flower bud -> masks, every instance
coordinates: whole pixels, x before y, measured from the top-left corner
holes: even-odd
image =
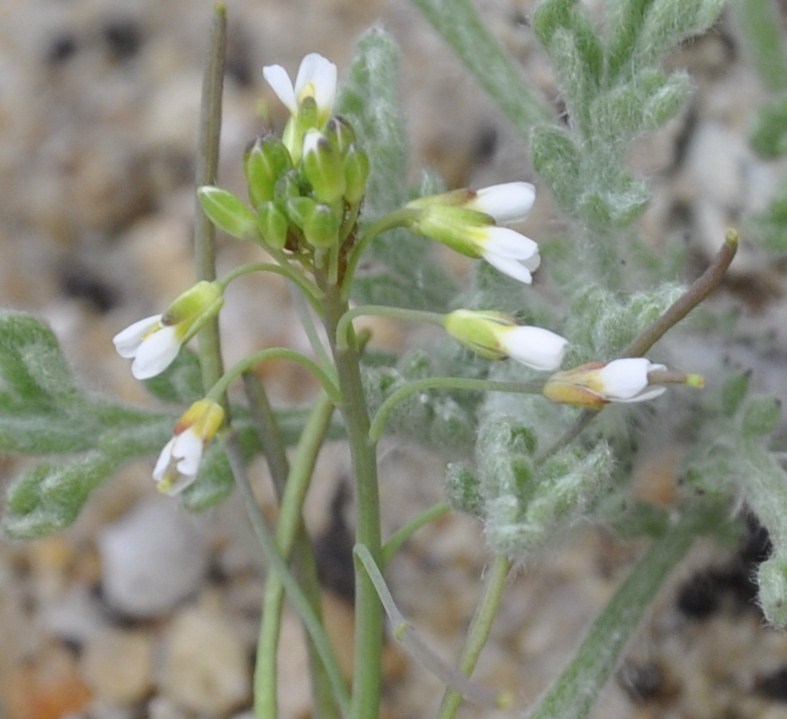
[[[321,132],[312,129],[307,132],[303,144],[303,171],[312,186],[316,199],[325,203],[331,203],[341,198],[345,191],[345,178],[342,158]]]
[[[257,219],[255,213],[246,206],[237,196],[230,192],[214,186],[201,186],[197,192],[199,201],[204,213],[214,225],[228,234],[239,239],[256,239],[256,231]]]
[[[244,171],[248,186],[248,192],[252,205],[256,208],[263,202],[273,200],[276,184],[280,176],[288,169],[292,167],[290,156],[283,142],[270,135],[262,139],[258,138],[245,154],[244,159]]]
[[[289,227],[287,215],[276,202],[263,202],[258,208],[258,230],[265,244],[270,248],[279,249],[283,248],[286,242]]]
[[[314,206],[304,219],[303,231],[306,240],[315,248],[327,248],[337,244],[341,218],[330,206],[319,204]]]
[[[324,135],[337,152],[341,155],[345,154],[354,143],[356,139],[354,131],[349,121],[340,116],[335,116],[330,118],[323,131]]]
[[[370,166],[368,155],[364,150],[352,144],[348,149],[344,157],[344,165],[345,189],[344,196],[347,202],[353,205],[359,202],[364,196],[366,192],[366,184],[369,176]]]
[[[161,452],[153,472],[153,478],[157,485],[157,489],[163,493],[174,495],[183,491],[196,479],[204,447],[214,438],[224,419],[224,411],[220,405],[210,399],[204,398],[193,403],[179,419],[174,428],[173,436]]]
[[[485,358],[499,360],[509,357],[522,364],[538,370],[553,370],[560,366],[568,343],[563,337],[543,328],[519,325],[514,318],[501,312],[485,311],[457,310],[445,316],[444,325],[447,332],[465,346]]]
[[[659,364],[655,364],[644,358],[623,358],[608,363],[596,362],[587,364],[562,372],[558,372],[548,379],[543,389],[544,396],[556,403],[564,403],[596,410],[603,408],[608,402],[637,402],[649,400],[662,394],[666,389],[663,385],[650,386],[649,373],[666,371],[666,366]]]

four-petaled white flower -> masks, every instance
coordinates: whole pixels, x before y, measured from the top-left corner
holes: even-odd
[[[152,475],[159,491],[171,495],[180,493],[196,480],[204,448],[211,441],[222,424],[224,412],[220,405],[208,399],[203,399],[196,402],[181,416],[175,427],[173,436],[161,451]]]
[[[549,378],[543,389],[543,394],[553,401],[581,406],[593,409],[600,409],[609,402],[639,402],[652,399],[662,394],[666,389],[663,384],[651,384],[649,374],[656,372],[663,372],[667,369],[665,365],[654,363],[645,358],[623,358],[606,363],[595,362],[583,365],[555,374]],[[691,376],[686,375],[683,381],[691,385]]]
[[[477,245],[480,256],[499,271],[514,279],[529,285],[532,281],[532,274],[540,265],[540,258],[538,244],[531,239],[509,228],[494,226],[473,229],[469,239]]]
[[[263,66],[263,75],[270,86],[281,101],[289,110],[293,116],[297,115],[300,107],[307,97],[313,98],[317,108],[319,127],[325,124],[331,114],[336,95],[337,79],[337,66],[318,53],[311,53],[302,58],[294,85],[285,69],[279,65]]]
[[[557,369],[561,363],[568,343],[566,339],[549,330],[532,326],[519,325],[514,318],[503,313],[492,311],[479,311],[460,309],[446,315],[442,320],[446,331],[458,341],[478,354],[489,359],[504,359],[508,357],[531,368],[549,371]]]

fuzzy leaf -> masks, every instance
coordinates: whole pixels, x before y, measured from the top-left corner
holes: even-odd
[[[175,361],[162,373],[144,382],[146,387],[156,398],[166,402],[189,405],[201,398],[204,394],[198,356],[195,352],[187,347],[182,347]]]

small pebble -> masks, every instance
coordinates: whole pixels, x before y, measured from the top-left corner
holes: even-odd
[[[212,608],[190,608],[179,613],[172,622],[166,656],[163,667],[161,691],[169,698],[184,708],[199,713],[212,714],[223,714],[237,708],[250,699],[251,686],[250,681],[252,670],[249,650],[223,612]]]
[[[145,632],[108,629],[98,635],[86,645],[81,661],[82,676],[95,694],[103,699],[120,704],[130,704],[144,699],[152,685],[154,646],[153,638]]]
[[[168,613],[180,602],[196,591],[205,575],[208,564],[208,552],[199,527],[198,518],[187,514],[178,508],[177,502],[169,498],[152,496],[136,507],[125,517],[103,529],[98,539],[103,568],[102,587],[105,599],[113,609],[133,619],[159,617]]]

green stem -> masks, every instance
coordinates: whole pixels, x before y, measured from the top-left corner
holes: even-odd
[[[277,358],[290,360],[299,364],[309,371],[320,383],[325,391],[337,405],[341,400],[341,396],[334,382],[322,368],[312,360],[296,351],[288,348],[274,347],[253,354],[237,363],[218,380],[205,395],[209,398],[214,400],[224,395],[229,385],[239,376],[261,362]]]
[[[381,404],[370,426],[369,436],[373,442],[377,442],[381,438],[387,423],[395,407],[415,393],[436,389],[456,389],[469,391],[522,393],[527,394],[540,394],[544,382],[529,383],[496,381],[458,377],[432,377],[412,382],[400,388],[394,392]]]
[[[766,88],[773,92],[780,92],[787,89],[787,53],[783,39],[782,24],[779,17],[778,4],[775,0],[740,0],[732,5],[736,21],[743,35],[745,47]]]
[[[259,508],[249,482],[241,448],[236,433],[230,429],[223,434],[224,445],[237,486],[243,498],[248,515],[272,571],[281,583],[304,624],[328,675],[333,696],[343,716],[348,716],[350,708],[350,698],[343,680],[337,659],[325,631],[308,598],[289,569],[277,546],[276,538]]]
[[[324,393],[317,401],[303,430],[284,488],[275,535],[279,552],[285,561],[289,558],[297,544],[308,544],[302,521],[302,507],[313,473],[319,451],[324,441],[334,408],[333,401]],[[278,716],[277,695],[277,652],[279,643],[281,615],[284,597],[284,587],[278,576],[270,575],[266,585],[258,647],[258,659],[255,675],[255,712],[258,719],[274,719]],[[320,703],[321,709],[319,715],[324,717],[331,707],[326,701],[330,697],[324,697],[314,691],[315,704]],[[319,599],[317,605],[311,604],[317,618],[321,621]]]
[[[210,35],[208,60],[204,72],[202,89],[196,174],[196,187],[216,184],[219,153],[219,142],[221,126],[222,98],[227,25],[226,8],[223,2],[216,2],[214,6],[213,21]],[[215,252],[215,228],[204,213],[195,195],[195,221],[194,242],[197,280],[213,281],[216,277]],[[199,356],[204,389],[212,386],[224,372],[220,346],[218,316],[205,323],[199,334]],[[226,414],[228,407],[226,400],[221,399]]]
[[[595,621],[574,658],[564,670],[558,680],[542,699],[533,713],[529,715],[531,719],[584,719],[588,714],[597,696],[617,666],[621,654],[667,575],[683,558],[708,519],[690,513],[685,515],[662,536],[654,541]]]
[[[381,537],[376,445],[369,438],[369,418],[360,369],[360,357],[353,343],[343,349],[337,347],[337,331],[339,320],[348,308],[337,287],[328,286],[324,306],[324,322],[334,358],[342,401],[339,406],[345,423],[352,460],[356,514],[356,542],[365,545],[376,563],[381,563]],[[381,684],[381,662],[383,646],[383,611],[373,585],[366,573],[356,567],[355,576],[355,618],[354,674],[351,715],[352,719],[369,719],[378,716]]]
[[[419,529],[427,524],[432,522],[448,513],[451,509],[449,504],[445,502],[439,502],[423,512],[408,522],[393,534],[385,543],[382,548],[382,565],[384,568],[407,540]]]
[[[469,677],[475,668],[481,653],[487,641],[495,618],[501,604],[511,563],[507,557],[497,554],[495,558],[487,580],[484,595],[471,623],[460,659],[458,669],[465,676]],[[455,689],[448,687],[444,694],[437,717],[441,719],[453,719],[463,698]]]
[[[420,321],[439,325],[443,325],[444,314],[379,305],[362,305],[349,310],[340,318],[337,328],[337,347],[344,350],[348,344],[348,330],[353,319],[360,316],[370,315],[388,317],[416,322]]]
[[[240,265],[216,281],[222,291],[226,290],[227,286],[240,277],[255,272],[268,272],[280,275],[290,280],[300,288],[313,306],[317,306],[321,299],[321,291],[305,277],[289,265],[256,262]]]
[[[394,631],[394,636],[409,652],[417,662],[447,685],[453,688],[465,698],[479,705],[492,708],[503,706],[508,700],[507,696],[501,696],[484,686],[471,681],[440,658],[418,634],[413,626],[399,610],[378,566],[365,546],[359,544],[354,547],[353,552],[356,563],[370,579],[383,606]]]

